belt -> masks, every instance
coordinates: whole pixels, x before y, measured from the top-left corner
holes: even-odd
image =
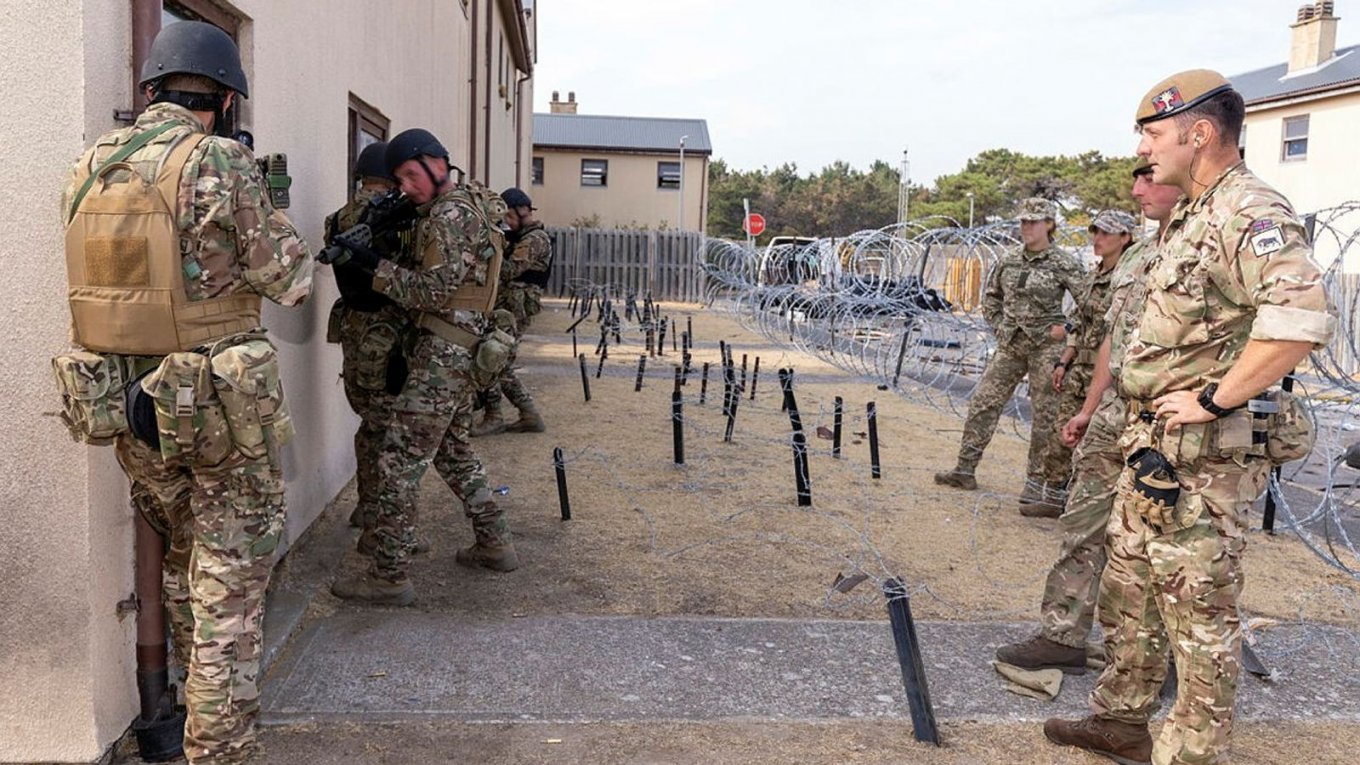
[[[422,313],[416,322],[416,326],[466,350],[471,353],[481,341],[481,336],[462,329],[429,313]]]
[[[1280,404],[1274,390],[1267,390],[1248,400],[1245,406],[1246,411],[1256,418],[1264,418],[1280,411]],[[1135,417],[1149,423],[1155,418],[1156,410],[1151,399],[1126,399],[1127,407],[1126,413],[1130,417]]]

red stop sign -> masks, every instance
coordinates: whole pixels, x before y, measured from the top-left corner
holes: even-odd
[[[758,236],[765,230],[766,224],[764,217],[760,214],[756,213],[751,213],[745,218],[743,227],[746,233],[752,236]]]

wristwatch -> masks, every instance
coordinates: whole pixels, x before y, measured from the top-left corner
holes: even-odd
[[[1222,417],[1243,407],[1239,406],[1235,407],[1225,408],[1214,403],[1213,398],[1218,388],[1218,383],[1210,383],[1197,395],[1197,403],[1205,410],[1217,417]]]

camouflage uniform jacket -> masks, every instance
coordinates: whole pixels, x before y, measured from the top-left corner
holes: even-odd
[[[1330,341],[1337,323],[1301,223],[1286,200],[1239,163],[1225,171],[1200,197],[1177,206],[1147,271],[1147,296],[1141,307],[1141,317],[1124,350],[1120,380],[1121,395],[1134,400],[1153,399],[1168,392],[1198,389],[1221,378],[1237,361],[1249,340],[1305,341],[1321,348]]]
[[[190,302],[250,290],[282,306],[300,305],[310,293],[314,266],[310,252],[297,229],[282,212],[273,208],[251,150],[232,139],[208,135],[190,155],[181,178],[175,207],[181,242],[184,286]],[[132,126],[104,134],[77,162],[72,177],[81,166],[96,167],[136,135],[169,123],[173,126],[125,160],[144,177],[153,179],[160,160],[179,140],[205,131],[205,127],[191,111],[175,104],[163,103],[149,105]],[[63,221],[76,190],[73,179],[63,193]],[[114,181],[125,171],[114,171]]]
[[[1136,243],[1125,251],[1113,270],[1110,281],[1112,285],[1109,308],[1103,319],[1111,342],[1109,363],[1111,374],[1116,381],[1119,377],[1124,349],[1141,316],[1141,307],[1145,299],[1147,287],[1145,279],[1148,265],[1155,257],[1156,245],[1153,239],[1149,238]]]
[[[1072,317],[1074,326],[1067,338],[1067,346],[1075,351],[1073,366],[1089,367],[1094,364],[1095,356],[1109,329],[1105,319],[1112,300],[1113,277],[1119,267],[1117,263],[1108,270],[1091,274],[1087,292],[1077,304]]]
[[[552,262],[551,241],[542,223],[536,222],[512,234],[511,251],[502,263],[501,276],[501,290],[496,307],[516,312],[513,306],[523,304],[522,296],[515,296],[515,292],[529,291],[536,297],[541,296],[543,287],[518,280],[527,272],[545,272],[549,270]]]
[[[1038,344],[1046,343],[1051,326],[1064,324],[1066,320],[1062,310],[1064,290],[1079,298],[1086,291],[1086,276],[1079,262],[1073,256],[1054,246],[1040,252],[1030,252],[1021,246],[1004,254],[993,269],[984,292],[982,307],[984,317],[995,333],[999,343],[1006,345],[1014,342],[1019,334]]]
[[[492,256],[481,218],[472,208],[466,193],[455,187],[441,194],[422,207],[416,230],[414,257],[420,262],[417,268],[406,268],[388,259],[381,260],[373,281],[374,289],[386,295],[399,305],[413,311],[427,313],[474,334],[482,334],[485,316],[482,312],[451,310],[448,306],[456,291],[465,284],[485,285],[490,277],[489,266]]]
[[[351,263],[332,265],[334,275],[343,295],[347,296],[345,303],[349,307],[351,302],[365,303],[358,310],[372,310],[375,303],[383,304],[375,306],[385,314],[394,314],[389,309],[396,305],[386,296],[371,290],[371,275]],[[325,226],[325,244],[331,246],[335,236],[357,225],[369,203],[385,194],[384,190],[361,187],[355,191],[353,199],[326,219]],[[401,235],[403,249],[391,252],[376,244],[383,255],[393,260],[397,265],[409,267],[414,265],[407,244],[412,235],[408,232]],[[351,297],[351,293],[360,293],[355,297]]]

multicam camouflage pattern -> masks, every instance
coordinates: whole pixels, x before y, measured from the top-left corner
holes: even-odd
[[[542,223],[535,222],[514,233],[511,254],[503,261],[500,293],[498,299],[498,308],[510,311],[515,318],[513,334],[516,341],[515,350],[498,380],[485,390],[482,403],[488,407],[498,407],[503,396],[520,410],[532,403],[532,398],[516,374],[514,364],[519,341],[531,323],[533,317],[541,311],[542,287],[515,281],[527,271],[547,271],[552,263],[551,241]]]
[[[994,331],[999,346],[1009,345],[1022,335],[1035,343],[1046,341],[1052,327],[1064,325],[1067,319],[1062,310],[1063,294],[1067,292],[1079,299],[1086,291],[1087,277],[1076,258],[1055,246],[1040,252],[1030,252],[1021,246],[1004,254],[993,268],[988,278],[982,301],[983,316]]]
[[[1322,273],[1313,260],[1304,229],[1286,200],[1239,164],[1225,171],[1196,201],[1182,203],[1173,214],[1154,261],[1149,265],[1147,295],[1140,319],[1125,350],[1120,378],[1122,394],[1128,399],[1152,399],[1170,391],[1195,390],[1220,379],[1236,361],[1249,339],[1303,341],[1325,346],[1335,331],[1336,320],[1322,285]]]
[[[277,464],[279,458],[279,450],[291,440],[295,433],[283,391],[276,349],[266,337],[255,336],[229,339],[217,343],[210,351],[213,382],[225,415],[231,439],[236,449],[251,459],[269,457]]]
[[[1020,221],[1056,220],[1057,214],[1056,206],[1052,201],[1038,197],[1032,197],[1022,200],[1019,204],[1016,219]]]
[[[232,139],[210,136],[203,140],[191,155],[180,182],[176,221],[187,246],[182,247],[184,286],[190,301],[252,291],[283,306],[299,305],[310,292],[314,260],[296,228],[281,211],[274,209],[251,151]],[[202,123],[187,108],[162,102],[148,107],[132,126],[105,134],[73,165],[72,180],[80,168],[96,167],[139,133],[170,123],[175,126],[124,160],[145,178],[154,178],[158,162],[181,138],[206,131]],[[63,194],[63,220],[76,189],[73,179]],[[121,171],[114,171],[110,180],[119,181]]]
[[[62,397],[62,419],[74,440],[95,444],[108,444],[117,435],[127,431],[128,427],[124,390],[127,383],[127,374],[121,357],[80,351],[74,351],[52,358],[53,371]]]
[[[234,450],[225,410],[212,382],[211,360],[205,354],[182,352],[166,356],[159,368],[143,379],[142,387],[154,402],[162,462],[168,467],[194,468],[218,466]]]
[[[1111,302],[1104,321],[1111,344],[1109,361],[1112,375],[1117,380],[1120,376],[1125,349],[1141,315],[1147,289],[1146,278],[1148,265],[1155,260],[1156,242],[1149,238],[1134,244],[1123,253],[1111,277]]]
[[[387,581],[404,581],[415,544],[415,506],[420,481],[430,463],[464,505],[479,542],[509,542],[508,522],[494,502],[482,464],[469,445],[469,432],[476,388],[471,376],[473,360],[468,350],[429,332],[420,333],[408,358],[410,372],[404,387],[392,405],[391,420],[385,432],[379,455],[376,536],[371,575]],[[486,240],[479,218],[449,192],[435,199],[418,223],[417,239],[424,264],[420,270],[404,269],[387,260],[381,264],[374,286],[405,308],[433,313],[479,335],[483,332],[483,318],[469,312],[446,312],[442,308],[462,284],[485,284],[487,263],[475,254],[477,243]]]
[[[1108,332],[1106,317],[1112,298],[1112,283],[1118,264],[1114,268],[1092,274],[1089,279],[1089,286],[1084,296],[1078,300],[1072,316],[1073,329],[1067,335],[1067,346],[1073,353],[1070,364],[1064,375],[1062,389],[1059,393],[1058,414],[1057,419],[1059,423],[1064,423],[1077,413],[1084,402],[1087,390],[1093,377],[1096,355]]]
[[[171,540],[164,573],[176,658],[187,668],[185,694],[188,711],[184,747],[190,762],[232,762],[246,759],[254,747],[263,600],[283,530],[284,486],[276,460],[251,457],[232,447],[227,420],[208,375],[208,358],[199,354],[198,361],[176,359],[160,366],[193,383],[194,397],[190,432],[181,431],[178,421],[162,438],[162,446],[178,437],[192,446],[192,460],[182,448],[170,462],[156,449],[124,433],[114,441],[119,462],[132,481],[134,506]],[[285,215],[273,209],[250,152],[235,141],[209,136],[194,151],[181,181],[176,216],[184,241],[184,283],[190,301],[252,291],[283,305],[299,305],[310,293],[313,263],[307,247]],[[188,110],[167,103],[149,106],[132,127],[104,134],[80,161],[86,166],[110,155],[134,135],[171,121],[177,126],[132,155],[129,162],[146,177],[176,139],[205,128]],[[157,359],[128,358],[136,371],[157,366]],[[63,200],[65,209],[75,189],[67,187]]]
[[[1125,466],[1118,440],[1123,431],[1125,407],[1112,390],[1107,389],[1074,456],[1074,471],[1064,512],[1059,519],[1063,537],[1058,558],[1048,574],[1041,606],[1041,631],[1044,638],[1072,647],[1084,647],[1092,626],[1100,577],[1105,564],[1105,546],[1106,530],[1116,495],[1115,487]]]
[[[1064,464],[1060,457],[1055,457],[1050,442],[1058,440],[1057,406],[1058,397],[1048,380],[1062,348],[1061,342],[1050,338],[1037,345],[1021,335],[1016,341],[999,347],[985,369],[979,384],[970,401],[957,463],[956,472],[973,474],[993,436],[1002,411],[1022,379],[1028,374],[1033,415],[1027,473],[1029,480],[1035,484],[1057,485],[1066,482],[1070,468],[1070,460]]]

